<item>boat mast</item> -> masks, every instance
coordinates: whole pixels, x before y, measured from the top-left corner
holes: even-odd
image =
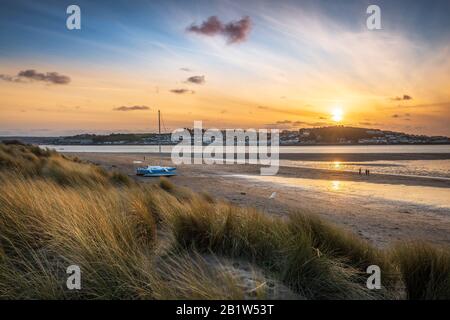
[[[161,136],[161,129],[160,114],[160,110],[158,110],[158,140],[159,156],[159,161],[161,166],[161,146],[160,142]]]

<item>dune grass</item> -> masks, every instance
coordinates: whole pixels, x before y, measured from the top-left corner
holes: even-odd
[[[36,177],[47,178],[56,182],[60,185],[67,186],[87,186],[95,187],[99,185],[107,185],[111,184],[128,185],[132,182],[127,176],[119,172],[108,172],[100,167],[90,164],[81,162],[78,158],[69,158],[59,155],[54,151],[44,150],[36,146],[19,145],[9,144],[11,145],[0,144],[0,167],[3,172],[9,172],[14,175],[18,175],[26,177]]]
[[[165,178],[157,185],[139,184],[121,173],[106,171],[97,166],[31,146],[12,144],[0,144],[0,298],[7,299],[237,299],[258,297],[271,298],[266,279],[274,279],[300,297],[308,299],[393,299],[405,297],[412,299],[449,299],[449,251],[422,244],[403,244],[390,252],[377,249],[358,237],[325,222],[313,215],[297,212],[285,218],[274,218],[250,208],[237,207],[216,200],[206,194],[195,194],[189,190],[178,187]],[[367,290],[366,285],[366,267],[373,264],[381,266],[383,286],[382,290]],[[82,273],[82,289],[71,291],[66,288],[66,267],[73,264],[80,266]],[[244,284],[233,261],[245,261],[254,267],[259,278]]]
[[[170,214],[168,223],[178,245],[185,248],[202,252],[212,252],[233,258],[246,259],[257,265],[306,298],[313,299],[365,299],[394,297],[397,293],[386,289],[375,291],[367,291],[365,272],[368,265],[376,264],[391,274],[393,267],[387,259],[385,255],[361,240],[351,236],[311,216],[295,213],[285,220],[270,217],[248,208],[237,208],[225,203],[213,204],[195,198],[189,207],[180,208]],[[391,285],[395,279],[386,278],[386,284]],[[332,242],[336,240],[336,247]]]
[[[436,300],[441,299],[450,300],[450,251],[441,248],[437,248],[422,242],[401,244],[394,248],[393,253],[394,258],[398,263],[401,270],[403,281],[405,285],[407,297],[413,300]]]
[[[181,254],[158,256],[157,225],[158,217],[152,214],[153,210],[173,197],[155,188],[144,189],[137,186],[125,188],[99,186],[94,189],[88,186],[62,187],[56,182],[44,180],[11,179],[3,176],[0,188],[0,244],[3,252],[0,268],[0,298],[47,298],[56,299],[65,298],[107,299],[185,298],[190,289],[194,298],[239,298],[244,296],[243,290],[233,284],[234,291],[225,289],[231,287],[232,279],[212,268],[199,277],[199,268],[205,267],[199,262]],[[80,265],[83,274],[83,289],[79,292],[71,292],[65,289],[65,268],[72,264]],[[161,270],[170,270],[174,278],[167,279]]]

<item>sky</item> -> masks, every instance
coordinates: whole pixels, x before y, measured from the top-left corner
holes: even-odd
[[[375,1],[299,1],[169,1],[63,1],[44,1],[2,0],[0,14],[0,135],[56,136],[82,133],[141,132],[156,131],[157,110],[161,110],[164,129],[168,131],[184,127],[192,127],[195,120],[202,120],[204,128],[275,128],[292,130],[305,127],[344,125],[399,131],[416,134],[450,136],[450,1]],[[66,26],[67,6],[77,4],[81,10],[81,30],[69,30]],[[368,30],[366,8],[372,4],[379,5],[381,12],[381,30]]]

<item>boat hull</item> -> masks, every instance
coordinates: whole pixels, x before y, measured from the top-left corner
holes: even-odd
[[[150,173],[142,175],[144,177],[152,177],[169,176],[175,176],[176,174],[176,172],[167,172],[165,173]]]
[[[140,176],[149,177],[169,176],[173,176],[176,175],[176,169],[175,167],[171,167],[151,166],[147,166],[149,167],[139,168],[136,171],[136,175]]]

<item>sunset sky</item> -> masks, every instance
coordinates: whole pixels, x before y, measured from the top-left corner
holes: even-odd
[[[166,130],[192,126],[194,120],[203,120],[205,127],[228,128],[271,128],[290,129],[338,124],[385,129],[431,135],[450,135],[450,1],[164,1],[35,1],[1,0],[0,8],[0,135],[26,135],[45,136],[84,133],[145,132],[156,130],[156,110],[161,109]],[[366,9],[371,3],[381,7],[382,30],[368,30],[366,26]],[[76,3],[81,9],[81,30],[67,30],[66,25],[66,7]]]

